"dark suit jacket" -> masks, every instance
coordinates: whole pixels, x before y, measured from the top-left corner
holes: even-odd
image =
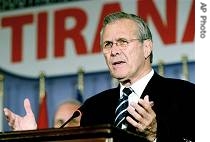
[[[142,99],[145,95],[149,95],[149,99],[154,102],[153,108],[156,114],[157,124],[157,141],[164,142],[180,142],[184,139],[189,139],[195,142],[195,85],[186,81],[175,79],[164,78],[160,76],[155,72],[153,76],[147,85],[141,97]],[[115,116],[115,109],[117,105],[117,102],[119,98],[120,88],[118,87],[116,88],[107,90],[100,93],[86,100],[84,104],[81,109],[82,111],[81,126],[90,126],[102,124],[113,124]],[[130,125],[127,129],[135,133],[135,128]]]

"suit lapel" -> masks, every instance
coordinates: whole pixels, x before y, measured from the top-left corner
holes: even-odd
[[[157,97],[156,93],[159,91],[157,90],[158,88],[157,84],[160,84],[160,77],[155,71],[154,74],[146,86],[140,98],[142,98],[142,99],[147,95],[149,96],[149,100],[154,100],[158,99],[155,97]]]

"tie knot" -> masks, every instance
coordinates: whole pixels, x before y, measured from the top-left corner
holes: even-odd
[[[126,88],[126,86],[123,90],[123,94],[124,92],[128,97],[132,92],[130,88]]]

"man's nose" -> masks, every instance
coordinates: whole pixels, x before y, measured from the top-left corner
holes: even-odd
[[[121,50],[120,51],[119,44],[117,42],[113,42],[113,44],[111,50],[111,54],[113,55],[120,54]]]

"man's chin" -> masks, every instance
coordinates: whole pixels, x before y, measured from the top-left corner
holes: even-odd
[[[121,75],[117,74],[119,73],[114,74],[116,73],[112,73],[112,77],[120,81],[123,80],[124,80],[125,77]]]
[[[116,76],[112,76],[115,78],[120,82],[123,84],[130,82],[130,81],[127,77],[123,76],[118,76],[120,75]]]

